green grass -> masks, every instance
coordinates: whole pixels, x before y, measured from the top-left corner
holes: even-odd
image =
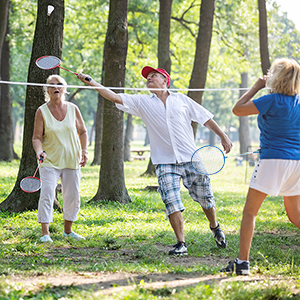
[[[233,159],[227,159],[225,168],[218,174],[211,176],[211,180],[216,199],[218,219],[227,236],[229,245],[226,250],[217,248],[210,232],[208,222],[199,206],[191,200],[186,190],[182,187],[182,197],[186,210],[183,214],[186,239],[189,247],[189,257],[195,258],[195,263],[187,265],[173,262],[160,248],[166,248],[175,243],[175,238],[165,214],[165,209],[158,193],[142,190],[148,185],[157,185],[157,178],[140,176],[146,169],[148,161],[125,162],[126,187],[133,202],[125,205],[108,201],[95,204],[87,204],[95,194],[98,187],[99,166],[88,166],[82,169],[81,198],[82,202],[79,218],[74,224],[74,230],[88,238],[80,242],[72,241],[68,242],[62,238],[63,224],[62,214],[54,211],[54,221],[50,227],[53,245],[39,244],[40,226],[37,222],[37,211],[30,211],[18,214],[0,212],[0,299],[99,299],[93,291],[79,289],[74,286],[59,286],[44,285],[30,291],[20,285],[7,282],[12,276],[26,277],[44,275],[56,275],[61,273],[110,272],[149,274],[175,274],[193,276],[197,275],[201,276],[217,274],[221,267],[205,263],[205,258],[210,258],[217,262],[236,258],[238,253],[240,220],[250,177],[253,168],[247,167],[236,167]],[[292,293],[294,288],[299,290],[300,270],[300,237],[298,229],[288,221],[281,197],[268,197],[263,204],[256,221],[256,228],[251,251],[251,275],[265,276],[265,280],[258,282],[247,282],[237,281],[220,283],[216,282],[209,284],[202,283],[195,286],[178,289],[163,288],[159,289],[146,288],[142,281],[136,284],[135,290],[125,291],[108,296],[107,299],[255,299],[300,299]],[[6,198],[14,186],[18,171],[19,161],[14,161],[10,163],[0,162],[0,202]],[[267,278],[281,278],[281,284],[275,283]],[[58,199],[62,204],[61,194]]]

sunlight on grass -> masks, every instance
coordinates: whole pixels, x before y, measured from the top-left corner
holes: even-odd
[[[88,203],[98,190],[100,166],[88,166],[82,169],[81,194],[82,206],[78,219],[74,224],[74,231],[87,237],[85,241],[67,241],[62,237],[63,227],[62,213],[54,211],[54,222],[49,226],[54,244],[47,245],[39,243],[40,226],[37,222],[37,210],[16,214],[0,212],[0,275],[4,276],[20,275],[57,274],[61,272],[113,272],[195,274],[217,274],[221,265],[213,266],[195,261],[194,265],[182,267],[171,262],[166,252],[176,240],[165,213],[165,208],[158,192],[144,190],[145,187],[157,185],[157,179],[153,177],[141,177],[147,167],[148,161],[135,161],[124,163],[126,186],[132,202],[125,205],[109,201],[102,201],[96,204]],[[218,174],[211,176],[211,181],[216,200],[218,219],[227,236],[229,245],[226,250],[217,248],[210,230],[208,222],[200,206],[191,199],[183,186],[181,195],[186,209],[183,213],[185,232],[190,257],[199,258],[213,257],[217,261],[237,258],[239,243],[239,228],[249,180],[254,167],[236,166],[235,160],[228,158],[224,169]],[[300,243],[299,230],[288,221],[281,197],[268,197],[263,204],[256,221],[256,228],[251,251],[251,273],[300,279],[300,254],[299,247]],[[176,293],[177,297],[171,299],[185,299],[189,294],[190,299],[203,299],[200,296],[196,298],[196,293],[206,296],[214,294],[225,299],[233,299],[239,288],[246,289],[251,296],[242,299],[254,299],[257,292],[263,290],[267,293],[289,293],[288,289],[283,288],[256,286],[254,290],[249,282],[216,286],[206,286],[202,285]],[[0,162],[0,203],[8,196],[14,186],[18,171],[18,160],[8,163]],[[139,287],[134,291],[115,299],[138,299],[156,299],[159,293]],[[171,297],[172,290],[163,289],[161,293]],[[15,295],[25,295],[17,292],[14,288]],[[62,198],[59,193],[59,200],[62,205]],[[85,298],[94,297],[89,293]],[[75,290],[69,293],[77,294]]]

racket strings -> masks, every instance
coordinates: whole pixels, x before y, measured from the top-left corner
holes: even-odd
[[[38,191],[41,187],[41,180],[36,177],[26,177],[21,180],[20,185],[21,189],[26,192],[33,192]]]
[[[51,56],[47,56],[49,57],[43,57],[37,60],[36,63],[38,66],[39,67],[43,69],[50,69],[54,68],[60,64],[60,60],[58,58]]]
[[[225,158],[224,155],[220,149],[216,147],[212,146],[207,146],[209,147],[203,147],[197,150],[194,154],[192,158],[192,164],[193,166],[199,173],[209,175],[214,174],[220,171],[223,167],[225,162]]]

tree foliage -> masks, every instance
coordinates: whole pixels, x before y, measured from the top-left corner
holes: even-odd
[[[245,0],[229,0],[216,2],[213,33],[206,87],[214,88],[225,87],[238,87],[240,83],[240,73],[248,72],[250,85],[261,73],[259,51],[258,12],[257,1]],[[103,53],[109,8],[108,1],[102,0],[81,1],[71,0],[66,3],[62,60],[64,65],[73,70],[87,72],[100,81],[102,70]],[[159,13],[159,1],[152,1],[150,6],[148,0],[130,0],[128,4],[128,31],[129,37],[126,70],[125,86],[132,87],[144,87],[145,82],[139,73],[144,65],[158,66],[157,51]],[[172,6],[170,41],[170,55],[172,63],[172,88],[187,88],[191,76],[199,18],[200,0],[174,0]],[[11,80],[25,82],[27,77],[27,68],[29,63],[37,5],[35,0],[12,0],[12,8],[10,12],[11,31],[10,35],[12,64]],[[280,14],[275,0],[267,0],[267,11],[269,34],[269,48],[271,60],[277,57],[286,56],[299,59],[299,33],[292,22],[284,14]],[[88,127],[92,127],[97,105],[97,96],[93,91],[85,90],[76,95],[75,103],[79,105]],[[23,120],[25,93],[25,86],[12,85],[14,118],[22,124]],[[78,83],[73,75],[66,72],[63,75],[70,84]],[[230,97],[224,97],[218,97],[227,104],[231,103]],[[203,105],[209,107],[204,93]],[[220,122],[225,125],[229,121],[225,119]],[[70,95],[75,91],[70,90]]]
[[[216,1],[209,63],[206,81],[206,88],[215,89],[204,92],[202,101],[203,105],[214,113],[216,121],[229,131],[230,127],[238,127],[237,119],[232,116],[231,107],[239,95],[234,89],[239,88],[242,73],[247,73],[249,87],[262,74],[261,70],[259,50],[259,18],[257,1],[245,0],[227,0],[225,1]],[[99,81],[102,76],[102,72],[104,44],[108,25],[109,1],[103,0],[68,0],[65,9],[64,32],[62,51],[62,65],[74,71],[88,73]],[[158,47],[159,1],[152,1],[150,6],[148,0],[129,0],[128,5],[128,48],[126,66],[125,86],[139,88],[145,86],[145,81],[140,72],[144,65],[158,66],[158,61],[157,49]],[[201,0],[173,0],[171,19],[169,53],[171,61],[171,88],[187,89],[191,77],[199,22],[199,13]],[[11,0],[9,41],[10,45],[11,67],[10,81],[26,82],[36,23],[37,7],[37,1],[31,0]],[[271,61],[278,57],[288,57],[300,60],[300,35],[292,21],[288,19],[286,14],[280,14],[276,0],[266,0],[269,47]],[[72,100],[80,107],[85,121],[89,129],[93,126],[97,107],[97,94],[91,90],[81,90]],[[23,125],[26,89],[25,85],[11,85],[11,92],[13,99],[13,112],[14,122]],[[73,74],[61,71],[69,84],[78,84],[77,79]],[[40,55],[46,55],[52,51],[48,48]],[[140,123],[140,119],[132,118],[135,124]],[[70,97],[77,91],[70,89]],[[127,93],[134,93],[128,89]]]
[[[60,58],[62,51],[63,28],[64,18],[64,0],[50,0],[46,3],[44,0],[39,0],[38,5],[37,18],[30,60],[28,76],[28,82],[45,83],[48,75],[59,72],[58,68],[50,71],[40,69],[36,66],[35,62],[37,58],[42,56],[46,51],[50,51],[49,55],[53,55]],[[37,166],[36,155],[32,145],[32,139],[35,115],[37,108],[44,103],[44,92],[42,87],[29,85],[26,90],[25,112],[24,121],[24,134],[21,161],[17,180],[13,190],[6,200],[0,203],[0,209],[14,212],[18,212],[26,210],[36,209],[38,201],[39,193],[35,193],[31,194],[23,192],[20,187],[20,182],[24,177],[32,175]],[[48,3],[56,8],[49,17],[47,14]]]

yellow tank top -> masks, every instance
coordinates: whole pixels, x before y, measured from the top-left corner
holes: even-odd
[[[46,103],[40,106],[44,121],[43,150],[46,151],[47,157],[45,161],[39,167],[52,167],[58,169],[70,168],[71,169],[78,169],[80,160],[80,145],[76,127],[76,118],[75,105],[67,101],[67,112],[64,120],[58,121],[51,113]]]

